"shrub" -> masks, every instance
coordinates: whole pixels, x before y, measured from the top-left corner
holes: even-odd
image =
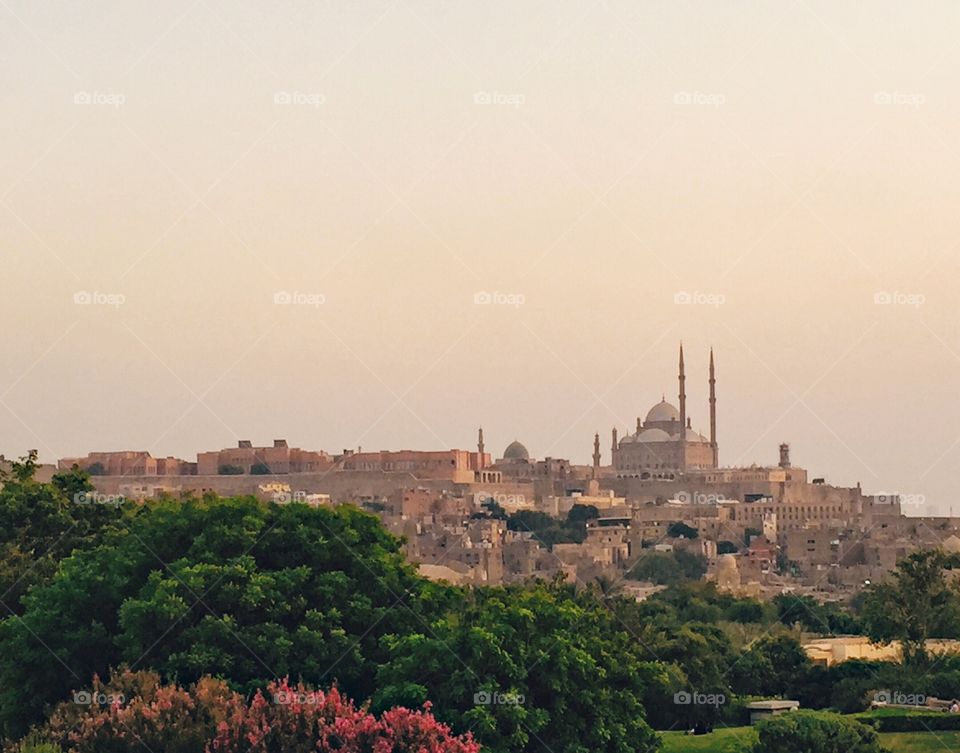
[[[875,729],[852,718],[824,712],[798,711],[783,714],[761,721],[757,726],[758,740],[751,753],[808,753],[812,751],[819,753],[885,753],[886,749],[881,746]]]
[[[436,721],[427,707],[419,712],[395,707],[376,718],[364,708],[357,708],[334,687],[327,692],[315,691],[302,683],[292,686],[285,680],[269,684],[266,696],[258,691],[249,702],[222,681],[206,677],[188,689],[173,685],[161,685],[155,673],[126,671],[115,675],[105,684],[95,679],[92,693],[111,698],[107,704],[61,703],[47,723],[19,748],[20,753],[51,753],[69,749],[70,753],[140,753],[143,749],[166,753],[317,753],[368,753],[375,750],[396,753],[479,753],[479,748],[470,735],[454,736],[446,726]]]

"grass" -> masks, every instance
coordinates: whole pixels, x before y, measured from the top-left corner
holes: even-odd
[[[682,732],[662,732],[663,744],[662,753],[742,753],[750,747],[756,739],[754,731],[749,727],[724,728],[719,726],[713,733],[701,736],[687,735]],[[960,732],[954,731],[933,732],[884,733],[879,736],[883,745],[894,753],[960,753]]]

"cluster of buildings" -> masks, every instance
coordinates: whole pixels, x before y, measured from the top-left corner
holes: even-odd
[[[896,495],[868,495],[859,487],[832,486],[792,463],[789,446],[781,443],[776,464],[724,468],[718,461],[715,356],[709,355],[709,427],[705,435],[694,429],[687,409],[684,355],[680,346],[678,406],[661,397],[629,433],[613,429],[609,457],[605,464],[598,434],[594,434],[592,464],[579,465],[562,458],[535,458],[519,440],[511,443],[497,459],[485,450],[482,428],[478,433],[476,451],[457,449],[435,451],[345,450],[337,454],[293,448],[282,438],[265,447],[241,440],[237,447],[198,454],[196,462],[151,456],[148,452],[100,452],[58,461],[61,471],[76,467],[89,470],[99,491],[134,498],[196,493],[253,494],[281,500],[304,499],[316,504],[353,502],[378,513],[391,530],[405,537],[408,554],[428,576],[459,582],[496,583],[558,575],[586,582],[601,575],[627,584],[640,595],[653,586],[622,578],[640,558],[650,554],[687,551],[705,559],[708,577],[730,591],[768,597],[788,590],[816,594],[823,598],[842,598],[891,571],[898,559],[919,548],[960,545],[960,518],[906,517]],[[597,508],[579,541],[547,545],[537,535],[507,522],[505,517],[526,510],[564,520],[575,504]]]

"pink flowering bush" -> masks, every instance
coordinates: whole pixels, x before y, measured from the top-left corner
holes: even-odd
[[[107,684],[95,679],[91,704],[65,703],[60,705],[37,734],[67,753],[140,753],[146,749],[166,753],[436,753],[479,753],[479,746],[470,735],[457,736],[432,716],[429,703],[421,711],[395,707],[378,718],[341,695],[336,687],[325,692],[313,690],[303,684],[291,685],[285,680],[269,684],[266,694],[257,692],[249,702],[218,679],[204,678],[187,690],[176,685],[162,685],[154,673],[126,671],[113,676]]]

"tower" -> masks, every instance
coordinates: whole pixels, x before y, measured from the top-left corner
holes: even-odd
[[[618,432],[615,426],[612,430],[611,462],[612,466],[616,467],[617,462],[618,444]]]
[[[789,444],[785,443],[781,443],[779,449],[779,468],[790,468]]]
[[[594,440],[593,467],[593,475],[595,479],[599,475],[600,459],[601,461],[600,444],[599,433],[596,433]]]
[[[709,369],[709,403],[710,425],[710,440],[713,456],[713,464],[714,468],[719,467],[718,460],[718,449],[716,433],[716,414],[715,371],[713,350],[711,346],[710,350]]]
[[[478,430],[478,452],[480,460],[481,465],[483,464],[484,450],[485,449],[484,444],[483,430],[481,425]]]
[[[686,471],[686,426],[687,425],[686,412],[685,376],[683,350],[681,342],[679,353],[679,401],[680,423],[680,433],[678,438],[680,454],[680,471]]]

